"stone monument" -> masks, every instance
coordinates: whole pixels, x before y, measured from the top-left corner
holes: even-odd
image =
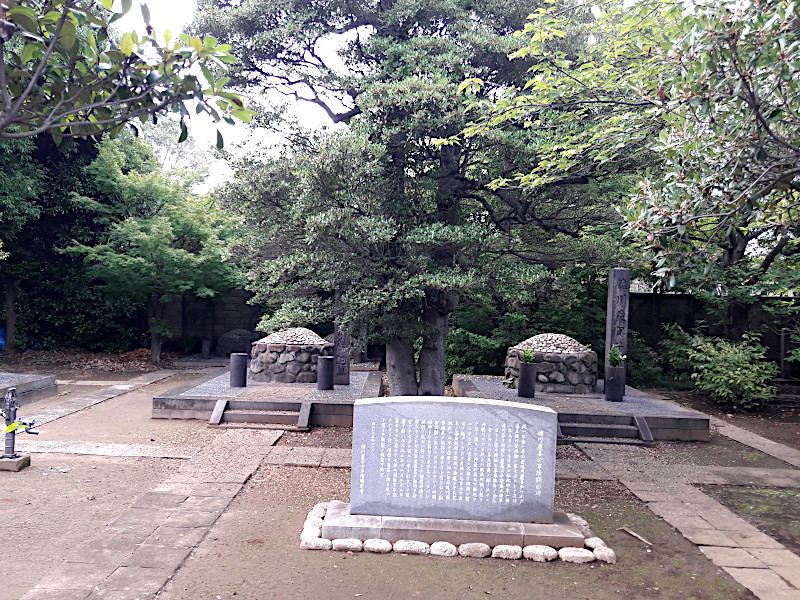
[[[605,363],[605,383],[607,384],[611,376],[610,370],[611,366],[608,359],[609,354],[612,348],[617,347],[622,355],[627,355],[627,341],[630,294],[630,270],[626,268],[613,268],[609,274],[607,305],[607,313],[605,347],[606,358]],[[625,363],[623,360],[619,372],[622,379],[621,384],[624,394],[625,376]]]
[[[334,330],[334,355],[335,359],[334,374],[334,385],[350,385],[350,356],[351,338],[350,333],[346,330],[340,329],[339,325],[335,325]]]
[[[474,542],[526,545],[542,544],[560,547],[583,544],[583,537],[564,514],[554,512],[555,462],[557,414],[551,409],[530,404],[482,399],[450,397],[390,397],[357,400],[354,407],[351,504],[334,504],[327,512],[322,531],[323,538],[376,538],[392,541],[408,539],[426,542],[446,541],[455,544]]]

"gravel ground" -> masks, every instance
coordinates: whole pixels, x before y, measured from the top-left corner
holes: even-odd
[[[787,463],[735,441],[724,437],[711,431],[711,442],[662,442],[653,447],[642,449],[645,453],[666,464],[738,467],[751,467],[775,469],[791,468]]]
[[[195,379],[197,375],[181,374],[96,405],[87,409],[44,425],[36,441],[62,441],[75,440],[93,442],[131,444],[159,444],[173,448],[178,447],[186,448],[189,453],[204,446],[220,434],[220,430],[207,427],[205,421],[193,420],[167,420],[150,418],[153,397]],[[23,407],[29,412],[37,408],[36,402]]]
[[[275,445],[279,446],[312,447],[337,448],[352,448],[352,429],[344,427],[317,427],[306,433],[288,431],[284,432],[281,438]]]
[[[576,565],[558,562],[546,564],[488,559],[441,558],[426,556],[379,555],[300,550],[298,539],[306,514],[317,501],[349,498],[349,470],[262,466],[225,512],[203,542],[160,595],[160,600],[261,600],[266,598],[343,600],[357,598],[380,600],[400,598],[435,600],[502,598],[551,598],[555,600],[595,600],[599,598],[634,600],[657,598],[661,600],[752,600],[753,596],[705,559],[698,550],[618,485],[595,482],[558,482],[557,505],[583,515],[617,552],[620,561],[615,565],[596,564]],[[652,549],[617,529],[627,526],[656,544]]]

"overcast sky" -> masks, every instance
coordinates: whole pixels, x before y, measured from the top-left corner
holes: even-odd
[[[173,34],[173,38],[191,23],[198,0],[150,0],[146,2],[150,12],[151,24],[160,36],[166,28]],[[204,114],[199,116],[193,115],[188,123],[190,134],[201,148],[211,150],[215,145],[217,127],[222,133],[227,147],[230,151],[235,143],[244,143],[250,132],[249,128],[243,124],[232,127],[224,123],[214,123],[209,116]],[[119,21],[118,26],[119,31],[137,30],[144,34],[144,23],[138,1],[134,5],[128,15]],[[209,181],[197,191],[207,191],[228,178],[232,173],[222,161],[211,165]],[[298,108],[298,112],[302,114],[303,122],[319,126],[331,124],[321,110],[303,103]],[[252,150],[257,141],[248,144],[236,154],[244,154]],[[120,0],[115,0],[115,9],[118,5]]]

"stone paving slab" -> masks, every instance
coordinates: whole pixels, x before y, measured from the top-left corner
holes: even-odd
[[[193,458],[184,462],[176,473],[150,491],[139,496],[128,509],[114,518],[103,531],[80,547],[70,559],[44,575],[41,581],[22,598],[29,600],[89,599],[94,600],[129,600],[133,598],[153,598],[203,539],[233,498],[267,455],[282,432],[242,430],[230,430],[214,439]]]
[[[325,449],[320,462],[320,467],[347,468],[351,468],[352,450],[348,448],[346,449]]]
[[[768,600],[773,600],[777,597],[775,593],[782,590],[789,591],[800,592],[800,590],[793,589],[776,573],[768,569],[724,567],[721,567],[727,572],[738,582],[752,591],[759,599]]]
[[[84,600],[91,592],[90,590],[76,589],[34,589],[23,596],[20,600]]]
[[[192,458],[185,448],[178,448],[156,445],[104,443],[77,441],[40,441],[17,438],[16,445],[17,450],[24,453],[56,453],[107,456],[122,457],[136,457],[186,459]],[[37,420],[36,425],[40,425]]]
[[[34,418],[37,427],[80,411],[100,403],[175,375],[178,371],[170,370],[160,370],[154,372],[142,374],[127,381],[125,385],[111,386],[83,396],[78,397],[31,412],[21,411],[21,416],[25,418]]]
[[[718,418],[710,417],[710,424],[716,428],[718,433],[736,441],[761,451],[785,462],[795,467],[800,468],[800,451],[794,449],[763,437],[739,427],[733,425]]]

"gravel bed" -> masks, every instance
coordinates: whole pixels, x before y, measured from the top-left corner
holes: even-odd
[[[582,451],[572,444],[563,444],[556,447],[556,458],[560,460],[584,461],[585,462],[591,461],[591,459],[585,455]]]
[[[30,376],[23,374],[0,373],[0,385],[4,385],[11,384],[15,382]]]
[[[534,404],[549,407],[558,412],[571,413],[610,414],[626,414],[648,416],[671,415],[682,415],[694,414],[680,408],[666,406],[653,401],[647,396],[629,388],[624,401],[611,403],[606,401],[602,393],[595,393],[583,395],[559,394],[537,392],[535,398],[520,398],[517,394],[517,390],[508,388],[503,385],[501,377],[491,376],[470,376],[469,378],[486,398]]]
[[[230,387],[230,373],[225,373],[221,375],[187,390],[178,395],[182,397],[237,397],[243,393],[248,388],[244,387]]]
[[[362,397],[364,389],[369,373],[360,371],[351,371],[350,376],[350,385],[334,386],[333,390],[320,391],[315,389],[303,398],[304,403],[310,401],[331,403],[352,404],[358,399]]]

